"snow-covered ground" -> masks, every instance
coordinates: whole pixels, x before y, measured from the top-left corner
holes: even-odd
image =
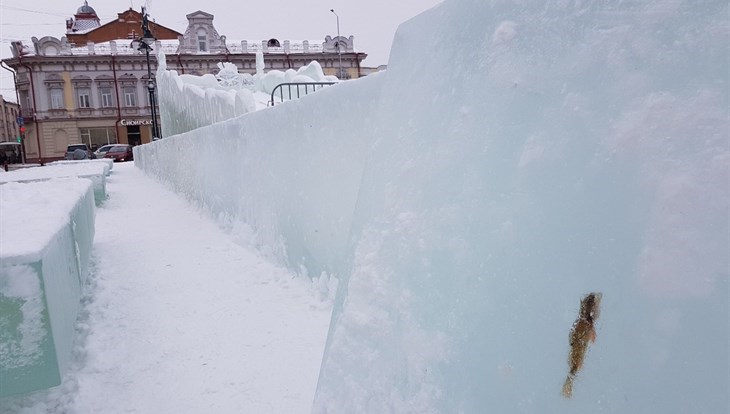
[[[321,295],[315,284],[273,264],[234,240],[203,213],[142,173],[131,163],[115,164],[107,184],[109,199],[98,209],[90,281],[85,288],[72,365],[61,386],[21,396],[0,399],[0,413],[285,413],[310,413],[331,312],[331,300]]]

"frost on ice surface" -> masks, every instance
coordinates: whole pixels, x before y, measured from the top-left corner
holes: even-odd
[[[43,319],[43,312],[45,307],[38,273],[30,266],[26,265],[0,266],[0,367],[3,371],[31,365],[42,356],[41,346],[47,332]]]

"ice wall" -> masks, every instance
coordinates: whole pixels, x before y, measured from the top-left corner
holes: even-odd
[[[323,89],[300,99],[135,148],[135,165],[149,174],[157,177],[195,203],[206,207],[240,238],[255,245],[292,268],[315,277],[323,273],[342,273],[344,264],[352,215],[367,154],[372,141],[373,105],[380,93],[378,75],[356,82],[348,82]]]
[[[446,2],[400,26],[397,33],[375,119],[372,146],[353,221],[354,263],[337,302],[316,394],[314,413],[640,413],[717,413],[729,411],[728,235],[730,203],[728,1],[555,1],[545,2],[456,0]],[[559,393],[568,371],[568,335],[583,295],[594,290],[604,294],[596,339],[576,380],[572,400]]]

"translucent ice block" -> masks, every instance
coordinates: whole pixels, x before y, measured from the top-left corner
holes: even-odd
[[[62,375],[69,363],[74,330],[73,326],[78,312],[81,287],[86,278],[94,231],[94,199],[91,181],[86,179],[56,179],[42,182],[22,183],[7,183],[0,188],[0,397],[51,387],[60,384]]]

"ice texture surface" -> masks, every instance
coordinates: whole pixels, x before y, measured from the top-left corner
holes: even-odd
[[[729,26],[727,1],[538,2],[450,0],[400,26],[386,73],[331,87],[299,101],[218,123],[137,148],[137,165],[216,214],[225,223],[292,267],[314,275],[333,273],[340,282],[313,409],[314,413],[447,413],[728,412],[728,401],[730,222]],[[560,394],[568,369],[569,334],[582,298],[588,292],[602,292],[601,318],[569,401]]]
[[[54,179],[49,181],[25,183],[7,183],[0,187],[0,397],[60,385],[62,375],[69,363],[74,332],[74,322],[78,312],[81,287],[87,276],[94,231],[94,198],[91,180],[86,179]]]
[[[728,118],[728,3],[721,1],[558,2],[464,1],[449,1],[399,26],[373,130],[376,138],[363,179],[353,223],[354,263],[335,309],[313,412],[446,413],[724,412],[728,410],[728,255],[729,185]],[[572,401],[559,395],[567,372],[568,334],[582,296],[590,291],[604,292],[597,339],[576,379]]]
[[[318,277],[322,272],[342,274],[347,255],[349,231],[359,186],[372,137],[372,104],[381,91],[377,75],[357,82],[348,82],[323,89],[302,99],[201,128],[147,145],[136,147],[135,165],[163,181],[187,198],[206,207],[240,238],[260,247],[265,253],[292,268]],[[333,117],[332,103],[337,98],[338,113]]]

